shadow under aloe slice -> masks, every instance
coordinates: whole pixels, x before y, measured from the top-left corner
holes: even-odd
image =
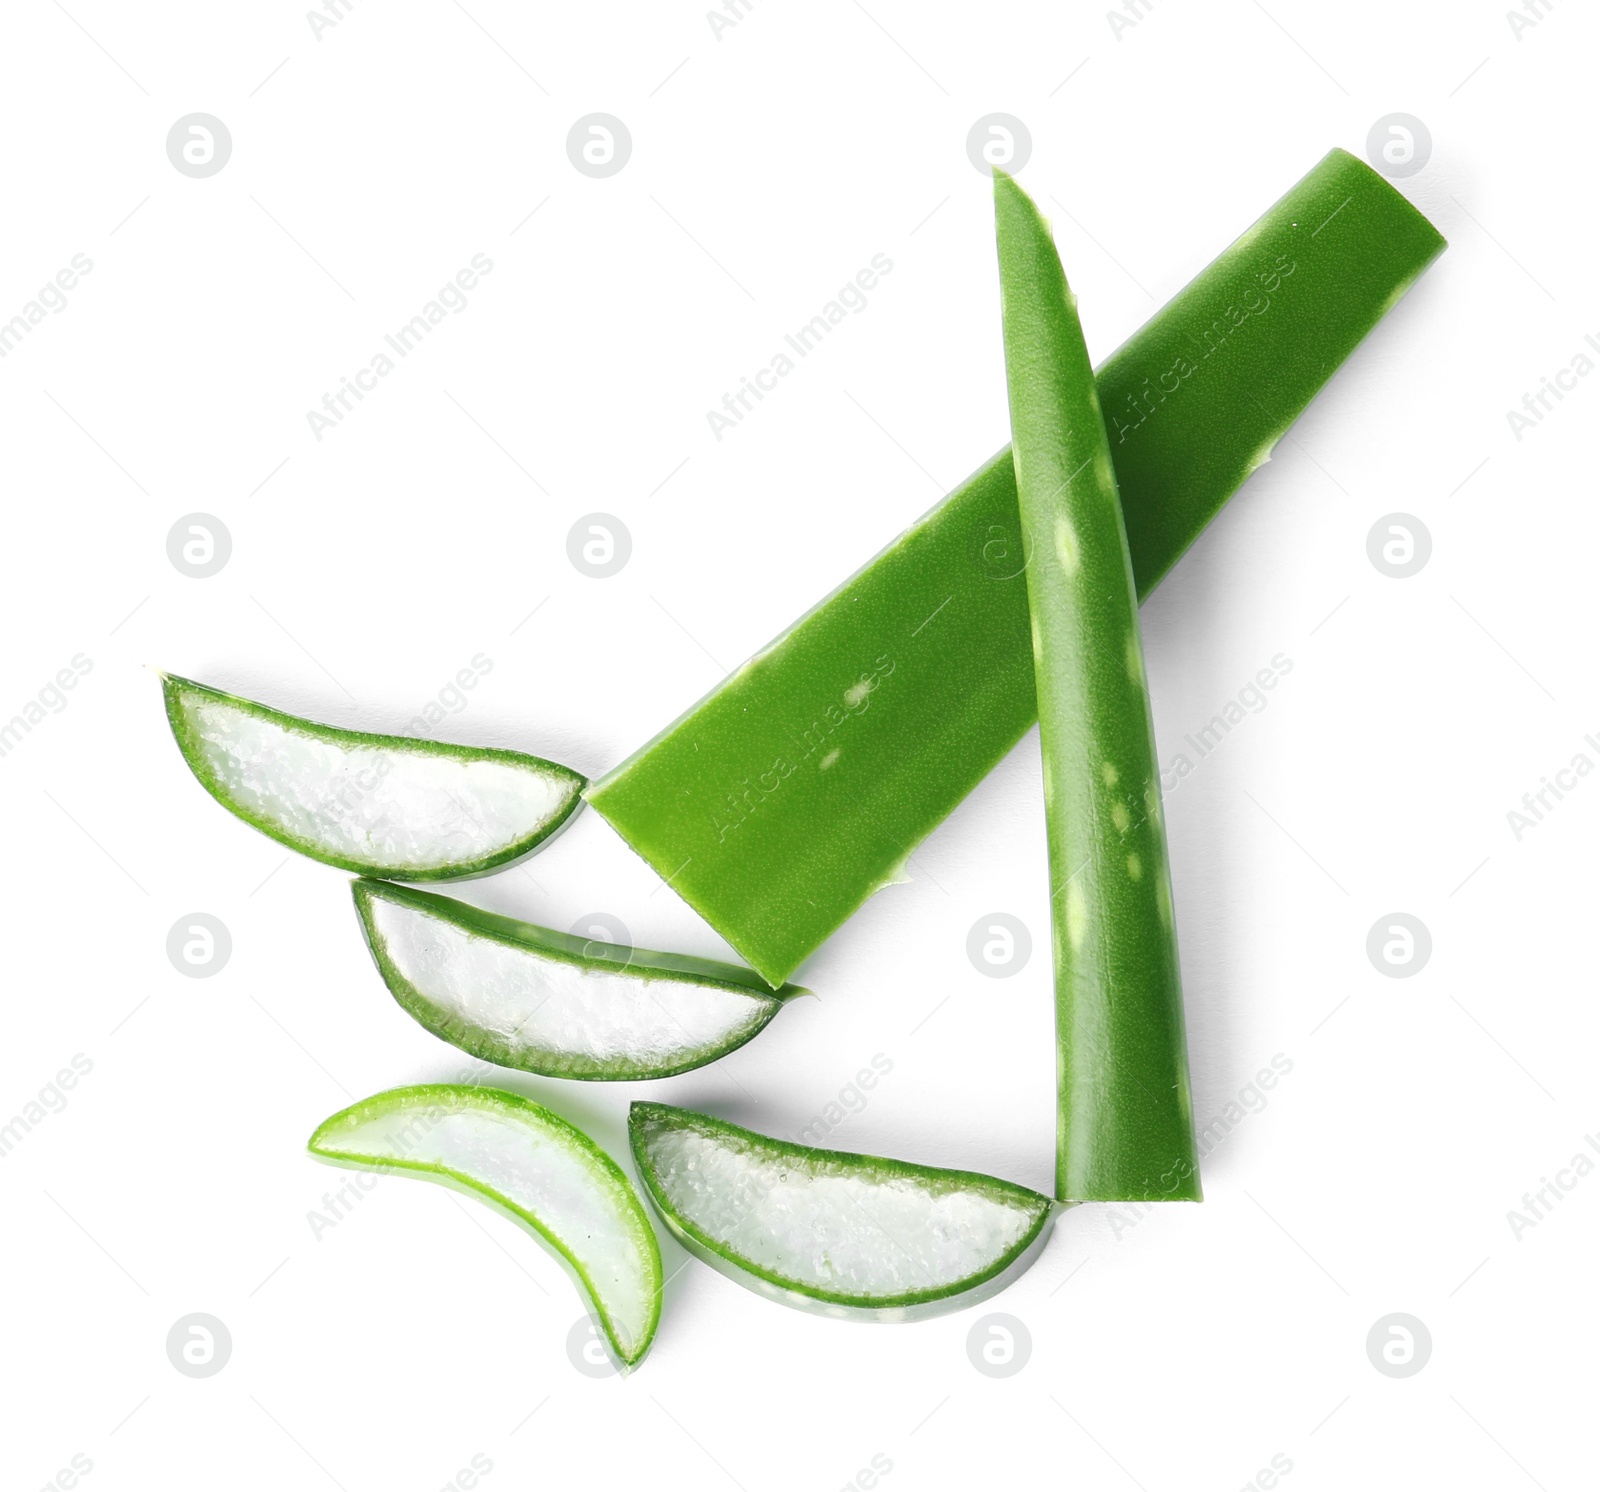
[[[441,895],[360,879],[352,888],[363,931],[381,976],[401,1007],[434,1035],[489,1063],[553,1077],[607,1082],[662,1078],[702,1066],[743,1045],[764,1029],[788,999],[808,992],[790,985],[774,993],[755,971],[714,960],[641,950],[580,938],[489,912]]]
[[[916,1320],[963,1308],[992,1296],[1028,1269],[1043,1249],[1058,1208],[1049,1198],[998,1178],[872,1156],[816,1149],[770,1138],[713,1117],[659,1104],[639,1102],[629,1109],[630,1144],[645,1191],[668,1229],[690,1253],[744,1287],[793,1307],[846,1319],[887,1322]]]
[[[1003,450],[852,578],[621,765],[585,790],[591,805],[774,987],[782,982],[874,892],[900,878],[910,854],[1019,740],[1036,718],[1027,590],[1011,453]],[[1136,588],[1146,597],[1343,362],[1446,245],[1438,233],[1388,182],[1343,150],[1333,151],[1104,363],[1095,375],[1120,492]]]

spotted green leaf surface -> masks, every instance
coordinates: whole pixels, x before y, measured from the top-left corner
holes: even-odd
[[[910,854],[1018,741],[1036,717],[1027,592],[1011,452],[1002,451],[841,587],[587,792],[592,805],[771,985],[778,986],[876,890],[901,878]],[[1441,236],[1388,182],[1344,151],[1333,151],[1101,366],[1096,377],[1120,493],[1137,591],[1147,596],[1349,355],[1444,247]]]
[[[610,1351],[621,1365],[632,1367],[647,1353],[661,1314],[662,1267],[656,1236],[634,1188],[618,1165],[581,1131],[531,1100],[496,1090],[441,1084],[399,1088],[376,1094],[330,1117],[312,1134],[308,1149],[320,1160],[346,1168],[415,1176],[476,1197],[518,1222],[567,1269],[590,1306]],[[440,1268],[419,1260],[418,1268],[436,1274]]]
[[[628,1121],[636,1168],[661,1219],[688,1251],[735,1282],[784,1304],[837,1317],[881,1321],[908,1321],[963,1308],[994,1295],[1028,1268],[1044,1247],[1056,1210],[1049,1198],[996,1178],[866,1155],[822,1150],[769,1138],[710,1116],[654,1103],[634,1103]]]
[[[220,804],[268,836],[315,860],[367,875],[426,881],[484,874],[527,854],[559,830],[580,805],[585,778],[568,768],[527,754],[352,731],[312,722],[177,676],[162,675],[167,717],[180,751],[198,780]]]
[[[1049,857],[1058,1050],[1057,1197],[1071,1202],[1199,1197],[1177,945],[1153,732],[1137,618],[1137,600],[1116,483],[1093,375],[1076,308],[1047,223],[1012,177],[996,172],[995,209],[1012,447],[1029,593]]]
[[[741,1046],[765,1028],[789,998],[806,992],[792,985],[774,993],[754,971],[718,961],[628,948],[566,934],[481,910],[451,898],[376,881],[358,880],[352,888],[364,935],[383,979],[401,1007],[432,1033],[487,1062],[553,1077],[609,1081],[663,1078],[701,1066]]]

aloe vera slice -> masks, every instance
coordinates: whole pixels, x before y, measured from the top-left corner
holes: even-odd
[[[520,1223],[568,1270],[586,1300],[613,1356],[626,1368],[637,1364],[648,1350],[658,1324],[663,1280],[658,1240],[635,1190],[617,1163],[576,1127],[530,1100],[499,1090],[441,1084],[396,1088],[369,1097],[325,1120],[310,1137],[309,1151],[320,1160],[347,1168],[417,1176],[478,1198]]]
[[[1021,738],[1036,717],[1028,600],[1011,453],[1004,450],[824,601],[586,793],[591,803],[717,932],[776,987],[875,891],[901,878],[909,855]],[[1146,596],[1367,334],[1446,245],[1437,232],[1388,182],[1343,150],[1332,152],[1098,369],[1097,382],[1118,479],[1137,591]]]
[[[523,753],[352,731],[315,723],[180,677],[162,675],[167,714],[177,745],[197,779],[220,804],[263,833],[308,857],[357,873],[423,881],[485,874],[527,854],[563,827],[580,804],[585,778],[566,767]]]
[[[364,934],[383,979],[401,1007],[432,1033],[487,1062],[553,1077],[610,1081],[661,1078],[699,1067],[745,1044],[768,1024],[788,998],[807,992],[790,985],[774,994],[754,971],[710,959],[632,949],[580,938],[487,912],[440,895],[359,879],[352,888]]]
[[[1153,732],[1137,618],[1137,602],[1117,488],[1093,375],[1076,309],[1048,224],[1014,179],[996,172],[995,207],[1005,354],[1020,519],[1026,551],[1050,866],[1059,1086],[1056,1196],[1067,1202],[1200,1198],[1178,958]]]
[[[905,1322],[960,1309],[992,1296],[1025,1271],[1042,1251],[1057,1209],[1049,1198],[998,1178],[864,1155],[816,1149],[773,1139],[703,1114],[653,1103],[635,1102],[629,1112],[630,1141],[637,1170],[661,1219],[687,1251],[743,1286],[794,1307],[847,1319]]]

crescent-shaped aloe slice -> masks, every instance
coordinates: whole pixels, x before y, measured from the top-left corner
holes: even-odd
[[[823,1150],[775,1140],[703,1114],[641,1101],[629,1110],[630,1144],[647,1193],[666,1226],[691,1254],[742,1285],[788,1305],[837,1317],[877,1321],[908,1321],[960,1309],[994,1295],[1027,1269],[1042,1251],[1057,1209],[1050,1199],[1012,1183],[975,1173],[938,1169],[879,1157]]]
[[[1047,223],[1012,177],[996,172],[995,203],[1005,356],[1021,531],[1025,543],[1051,882],[1059,1088],[1056,1196],[1064,1201],[1198,1199],[1200,1194],[1176,940],[1153,732],[1137,615],[1138,604],[1115,476],[1093,375],[1075,305]]]
[[[196,777],[218,802],[255,828],[310,858],[359,873],[421,881],[466,877],[496,869],[528,853],[560,829],[579,806],[585,778],[566,767],[523,753],[352,731],[318,724],[177,676],[162,675],[167,714],[177,744]]]
[[[612,1354],[623,1367],[634,1367],[647,1352],[658,1324],[663,1280],[659,1249],[653,1228],[633,1186],[616,1162],[574,1126],[530,1100],[502,1091],[439,1083],[399,1088],[378,1093],[328,1118],[312,1135],[308,1148],[318,1159],[347,1168],[417,1176],[478,1198],[520,1223],[566,1267],[586,1299]]]
[[[443,896],[360,879],[352,888],[364,933],[381,975],[399,1004],[430,1032],[485,1061],[548,1076],[592,1080],[633,1080],[665,1077],[703,1065],[742,1045],[762,1030],[789,997],[806,993],[793,985],[774,993],[755,971],[708,959],[638,950],[580,938],[491,913]]]

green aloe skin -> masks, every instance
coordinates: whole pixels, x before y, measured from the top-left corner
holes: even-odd
[[[809,993],[791,984],[774,993],[754,971],[720,961],[623,947],[581,938],[489,912],[442,895],[371,880],[358,880],[351,886],[361,927],[380,974],[399,1006],[433,1034],[486,1062],[552,1077],[596,1081],[660,1079],[704,1065],[745,1044],[766,1027],[788,999]]]
[[[645,1191],[665,1224],[687,1251],[738,1284],[792,1307],[842,1319],[883,1322],[918,1320],[963,1308],[994,1295],[1025,1272],[1042,1252],[1058,1210],[1050,1198],[994,1177],[776,1140],[707,1115],[654,1103],[634,1103],[629,1114],[630,1145]]]
[[[637,1193],[621,1168],[582,1131],[537,1103],[506,1091],[432,1083],[383,1091],[329,1117],[312,1134],[307,1148],[319,1161],[346,1168],[417,1177],[476,1198],[517,1222],[563,1265],[588,1303],[609,1352],[623,1369],[637,1365],[648,1351],[659,1322],[663,1281],[659,1244]]]
[[[1028,595],[1010,450],[998,454],[868,565],[633,756],[585,792],[591,804],[775,988],[875,891],[902,877],[910,854],[1017,742],[1037,716]],[[1446,245],[1437,232],[1388,182],[1343,150],[1333,151],[1101,366],[1096,377],[1138,596],[1147,596],[1351,352]]]
[[[1057,1198],[1068,1202],[1200,1198],[1174,919],[1151,717],[1137,619],[1138,605],[1113,468],[1094,378],[1076,309],[1048,225],[1014,179],[996,173],[995,204],[1005,355],[1019,511],[1027,569],[1049,850],[1058,1055]]]

